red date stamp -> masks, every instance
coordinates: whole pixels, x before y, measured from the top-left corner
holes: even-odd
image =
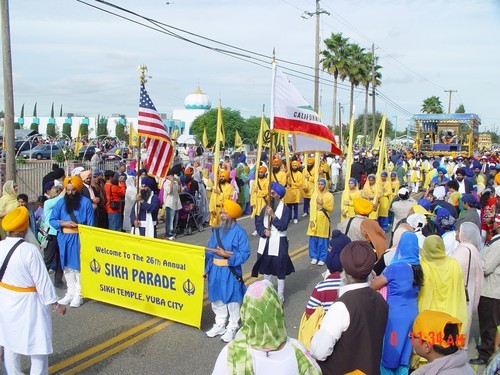
[[[465,346],[466,340],[466,336],[463,334],[454,335],[450,334],[446,338],[444,332],[428,332],[426,339],[421,338],[423,336],[422,332],[415,332],[411,331],[408,335],[407,338],[411,340],[412,346],[417,343],[421,346],[424,341],[429,343],[430,345],[434,345],[443,346],[444,343],[447,346],[454,346],[461,347]],[[391,331],[390,338],[390,345],[397,346],[399,341],[398,338],[398,332],[394,331]]]

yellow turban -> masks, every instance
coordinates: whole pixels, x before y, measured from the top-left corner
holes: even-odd
[[[299,168],[300,166],[300,162],[298,161],[293,161],[291,164],[291,165],[296,167]]]
[[[82,178],[83,182],[87,177],[91,176],[91,171],[89,170],[85,170],[80,173],[81,180]]]
[[[442,312],[428,310],[424,310],[415,319],[413,327],[413,333],[416,335],[421,335],[421,337],[416,337],[412,340],[421,340],[429,342],[432,345],[437,345],[446,348],[450,347],[452,342],[458,347],[463,347],[465,342],[458,337],[452,337],[452,341],[448,341],[450,337],[445,337],[444,329],[447,324],[457,324],[459,333],[461,330],[462,322],[458,319],[446,313]]]
[[[258,168],[258,172],[261,173],[267,173],[267,167],[265,166],[261,166]]]
[[[495,182],[497,186],[500,186],[500,172],[497,172],[496,176],[495,174]]]
[[[355,213],[364,216],[368,216],[373,210],[373,204],[369,200],[362,198],[354,198],[353,203]]]
[[[2,225],[4,231],[9,232],[21,232],[27,229],[29,222],[29,213],[26,207],[21,206],[16,208],[10,212],[3,218]]]
[[[230,175],[228,174],[230,173],[226,170],[221,170],[219,173],[219,177],[223,177],[225,180],[229,180]]]
[[[423,206],[416,204],[415,203],[412,208],[415,214],[430,215],[432,214],[423,207]]]
[[[227,200],[224,200],[223,205],[224,210],[228,213],[231,218],[236,219],[242,216],[242,211],[241,206],[237,203],[231,200]]]
[[[68,184],[69,184],[73,185],[79,192],[83,187],[83,183],[82,179],[78,176],[66,176],[64,180],[64,187],[66,188]]]

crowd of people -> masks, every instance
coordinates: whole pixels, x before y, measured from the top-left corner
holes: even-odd
[[[348,177],[346,157],[323,155],[318,166],[311,155],[294,155],[288,160],[279,152],[269,161],[264,153],[258,165],[242,153],[211,162],[194,147],[184,161],[177,157],[164,180],[152,177],[133,160],[117,164],[116,170],[74,168],[69,174],[57,165],[43,180],[36,211],[27,204],[27,196],[18,193],[15,181],[6,181],[0,201],[0,215],[3,240],[0,244],[0,261],[7,262],[16,237],[25,239],[19,248],[30,254],[28,259],[12,257],[4,277],[0,269],[0,300],[10,306],[34,286],[43,296],[35,308],[46,312],[49,305],[62,314],[66,305],[76,308],[83,304],[81,295],[78,224],[158,238],[158,225],[164,225],[164,239],[172,242],[183,229],[211,226],[212,232],[206,247],[205,274],[215,324],[205,334],[228,343],[217,360],[213,374],[277,373],[322,374],[362,373],[367,374],[463,374],[474,373],[468,362],[469,345],[476,342],[478,356],[469,361],[474,365],[486,365],[499,349],[500,297],[500,152],[490,152],[472,157],[435,157],[412,151],[390,150],[383,172],[377,166],[385,160],[375,150],[355,152]],[[288,228],[306,220],[311,266],[325,267],[324,280],[319,280],[305,306],[297,341],[288,337],[284,324],[283,307],[286,298],[285,279],[296,270],[288,253]],[[15,318],[11,311],[0,324],[0,343],[10,351],[6,358],[7,369],[16,369],[19,354],[46,356],[52,348],[45,344],[43,351],[18,343],[29,337],[9,337]],[[254,218],[255,230],[250,235],[259,237],[251,276],[264,278],[247,288],[242,278],[242,267],[250,258],[249,234],[237,222],[243,214]],[[480,338],[470,339],[471,327],[477,314]],[[332,215],[335,203],[340,204],[341,220],[335,227]],[[22,280],[13,275],[23,262],[30,263]],[[57,301],[53,287],[61,288],[66,283],[66,295]],[[47,284],[46,272],[54,273],[54,284]],[[51,319],[45,316],[45,330]],[[37,365],[34,366],[46,366],[46,358]]]

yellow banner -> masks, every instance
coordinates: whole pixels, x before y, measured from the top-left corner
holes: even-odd
[[[204,281],[203,277],[205,253],[203,247],[175,242],[171,242],[91,227],[79,225],[81,245],[81,262],[82,296],[175,321],[200,328],[204,290]]]

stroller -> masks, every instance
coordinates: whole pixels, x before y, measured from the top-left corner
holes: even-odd
[[[203,218],[198,209],[198,203],[195,197],[188,193],[183,193],[179,195],[181,203],[181,208],[178,213],[177,233],[184,233],[184,235],[192,235],[193,229],[202,232],[204,228],[203,225]]]

